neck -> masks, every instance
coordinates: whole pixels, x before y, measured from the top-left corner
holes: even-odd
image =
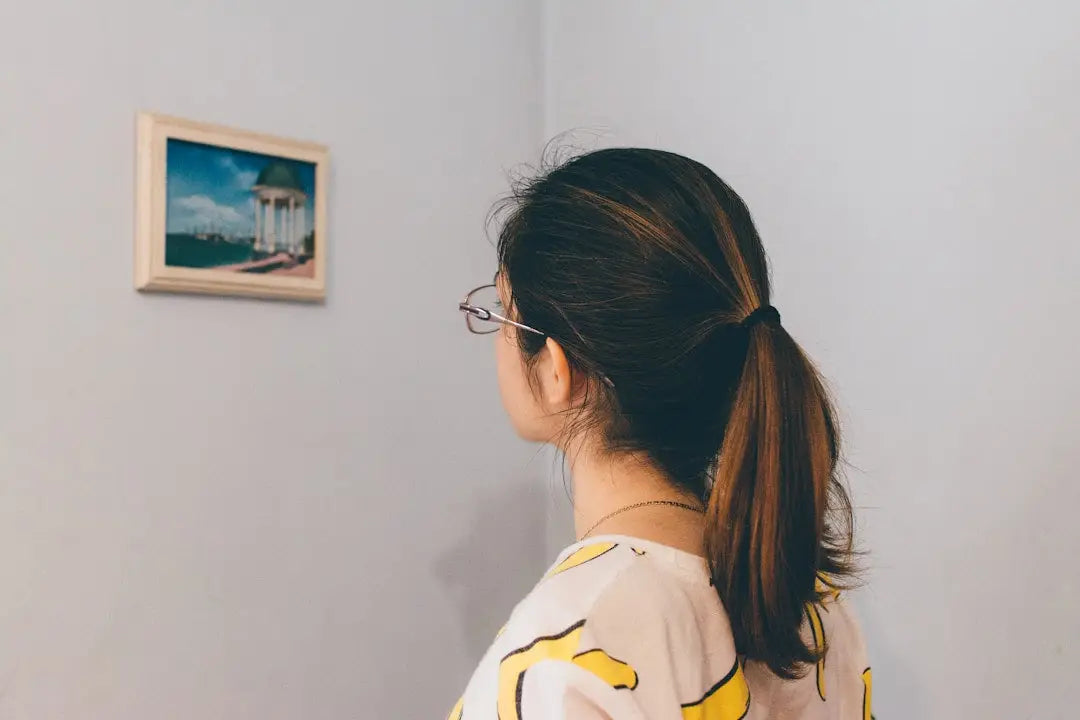
[[[592,447],[584,446],[568,457],[573,480],[574,512],[576,535],[579,539],[599,522],[590,535],[615,534],[626,535],[667,545],[703,556],[704,518],[702,514],[670,505],[652,505],[633,509],[604,520],[605,516],[633,504],[660,500],[682,503],[701,508],[701,499],[675,485],[666,475],[640,455],[626,453],[615,455],[597,452]]]

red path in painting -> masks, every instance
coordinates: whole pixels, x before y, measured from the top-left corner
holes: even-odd
[[[269,271],[268,274],[311,278],[314,278],[314,261],[309,259],[305,263],[294,265],[288,265]]]
[[[249,272],[261,270],[262,274],[284,275],[302,277],[314,277],[314,263],[310,259],[301,264],[295,264],[293,259],[288,253],[279,253],[259,260],[230,265],[220,266],[213,269],[228,272]]]

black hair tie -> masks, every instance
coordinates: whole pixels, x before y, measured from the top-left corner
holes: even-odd
[[[764,305],[759,307],[750,313],[739,323],[742,328],[750,328],[761,323],[772,326],[779,327],[781,323],[781,318],[780,314],[776,308],[770,305]]]

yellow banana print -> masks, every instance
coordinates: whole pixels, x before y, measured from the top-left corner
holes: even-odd
[[[827,597],[835,602],[839,597],[840,591],[832,586],[829,582],[828,576],[823,574],[819,574],[815,580],[815,590],[819,597],[823,598]]]
[[[584,624],[584,619],[556,636],[537,638],[528,645],[507,655],[500,664],[498,689],[497,708],[499,720],[520,720],[521,689],[525,672],[531,667],[542,660],[559,660],[572,663],[588,671],[615,689],[633,689],[637,686],[638,678],[636,671],[628,665],[611,657],[599,649],[577,653]]]
[[[634,669],[629,665],[611,657],[599,648],[574,656],[572,662],[602,679],[615,689],[628,689],[632,690],[637,686],[638,678]]]
[[[811,603],[807,603],[806,608],[807,617],[811,628],[816,650],[820,655],[819,659],[816,664],[816,677],[817,691],[822,702],[826,699],[825,688],[825,638],[824,627],[817,606]]]
[[[863,708],[863,720],[873,720],[872,709],[872,675],[871,668],[867,667],[862,674],[862,680],[864,685]]]
[[[750,706],[750,697],[749,688],[738,660],[726,676],[709,690],[702,699],[694,703],[682,706],[682,715],[685,720],[740,720],[746,716]]]
[[[579,549],[573,553],[551,570],[546,577],[549,578],[572,568],[576,567],[607,553],[616,547],[618,543],[610,542],[603,542],[589,545]]]

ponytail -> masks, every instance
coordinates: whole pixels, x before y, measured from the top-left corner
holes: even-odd
[[[763,662],[777,675],[787,678],[799,676],[806,665],[817,661],[822,651],[808,643],[801,631],[806,604],[817,600],[815,581],[819,572],[827,573],[833,586],[850,572],[850,504],[834,473],[838,457],[838,438],[828,397],[818,373],[790,335],[776,322],[747,324],[748,347],[741,377],[735,389],[708,504],[705,538],[714,585],[728,613],[737,650],[748,659]],[[847,532],[836,533],[830,526],[829,502],[836,498]]]

